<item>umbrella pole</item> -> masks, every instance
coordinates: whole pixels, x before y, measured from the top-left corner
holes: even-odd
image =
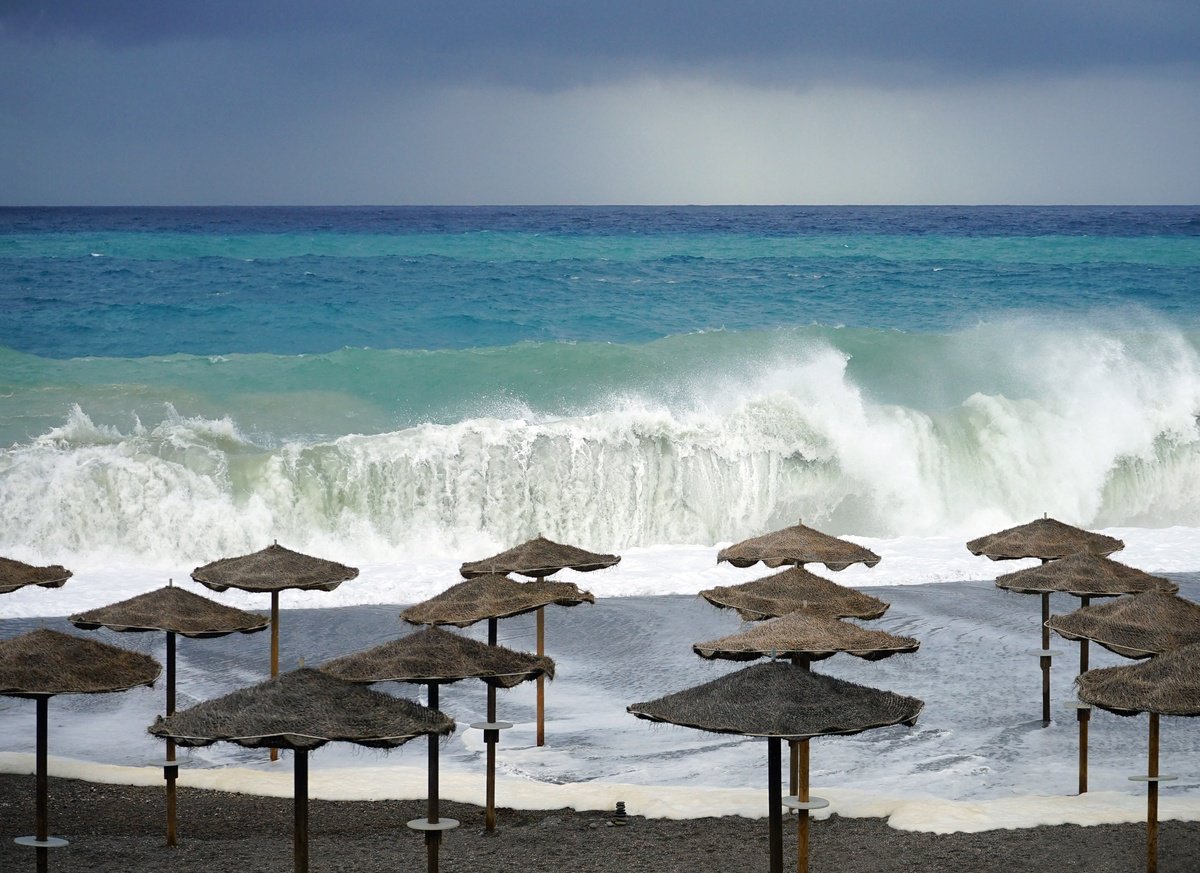
[[[1042,675],[1042,721],[1047,726],[1051,722],[1050,709],[1050,679],[1051,659],[1050,655],[1041,655],[1040,660]],[[1042,592],[1041,596],[1042,614],[1042,652],[1048,652],[1050,645],[1050,630],[1047,624],[1050,618],[1050,601],[1048,592]]]
[[[782,754],[780,737],[768,737],[768,759],[769,781],[768,789],[769,817],[769,837],[770,873],[782,873],[783,867],[782,836],[782,799],[780,774]]]
[[[47,758],[48,736],[48,696],[40,695],[36,698],[36,789],[35,832],[37,841],[43,843],[48,841],[48,771]],[[36,865],[37,873],[48,873],[48,847],[40,845],[36,849]]]
[[[485,825],[486,831],[494,831],[496,823],[495,798],[496,745],[498,738],[498,730],[489,729],[485,731],[485,741],[487,749],[487,767]],[[487,698],[487,721],[494,724],[497,718],[496,707],[496,687],[489,683]],[[497,644],[497,618],[488,618],[488,644],[493,646]]]
[[[169,738],[167,742],[167,750],[166,755],[167,765],[164,769],[166,785],[166,846],[175,847],[177,843],[177,801],[176,782],[179,768],[174,764],[176,760],[176,749],[174,740]],[[168,630],[166,642],[166,714],[169,718],[176,710],[176,633]]]
[[[1150,712],[1149,717],[1149,736],[1147,802],[1147,873],[1157,873],[1158,816],[1159,738],[1159,713]]]
[[[808,873],[809,865],[809,809],[803,805],[798,811],[797,834],[797,873]],[[800,779],[798,799],[802,804],[806,804],[810,801],[809,790],[809,738],[799,742],[801,779]]]
[[[539,675],[536,680],[537,730],[536,746],[543,747],[545,742],[544,727],[544,694],[545,680],[543,675]],[[537,655],[542,658],[545,653],[544,637],[545,633],[545,626],[544,607],[539,607],[536,612],[536,627]]]
[[[427,820],[432,826],[439,823],[439,752],[437,735],[431,731],[427,736],[428,746],[427,771],[428,787]],[[430,830],[425,833],[428,873],[438,873],[439,853],[441,838],[441,832],[437,830]],[[427,705],[431,710],[438,710],[439,683],[431,682],[428,687]]]
[[[271,623],[270,656],[271,678],[277,678],[279,671],[279,591],[271,591]],[[270,759],[273,763],[278,760],[278,750],[272,746],[270,750]]]
[[[1077,711],[1079,734],[1079,765],[1078,782],[1079,794],[1085,794],[1088,789],[1088,734],[1090,715],[1090,708],[1080,707]],[[1082,675],[1089,670],[1089,641],[1085,639],[1080,639],[1080,663],[1079,674]],[[1081,607],[1089,606],[1090,596],[1082,596],[1081,601]]]
[[[308,817],[308,751],[303,749],[296,749],[294,753],[294,867],[295,873],[308,873],[309,862]]]

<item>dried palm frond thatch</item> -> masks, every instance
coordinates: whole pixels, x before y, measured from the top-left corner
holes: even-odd
[[[217,637],[233,633],[250,633],[263,630],[268,626],[268,619],[263,616],[231,607],[174,586],[167,586],[135,597],[70,617],[69,622],[82,629],[92,630],[102,627],[119,632],[160,631],[177,633],[187,637],[202,638]]]
[[[584,603],[595,603],[594,596],[571,583],[547,581],[518,582],[501,575],[489,574],[464,581],[429,599],[406,609],[401,614],[401,618],[410,624],[447,625],[465,627],[485,619],[510,617],[530,612],[547,605],[575,606]]]
[[[832,734],[848,735],[883,726],[914,723],[925,705],[921,700],[863,686],[822,674],[798,669],[789,663],[774,662],[750,666],[712,681],[644,703],[631,704],[626,710],[637,717],[719,733],[799,739]]]
[[[966,546],[972,554],[985,556],[992,560],[1035,558],[1046,560],[1060,559],[1079,552],[1105,556],[1124,548],[1124,542],[1118,539],[1089,531],[1047,517],[968,541]]]
[[[779,573],[734,586],[720,586],[702,591],[699,594],[715,606],[735,609],[744,619],[753,621],[780,616],[798,610],[803,609],[838,618],[874,619],[884,614],[890,605],[879,599],[815,575],[800,567],[795,567]]]
[[[248,747],[273,747],[308,751],[331,741],[346,741],[369,747],[391,748],[426,734],[448,735],[454,730],[455,722],[440,712],[307,668],[302,668],[251,687],[240,689],[217,699],[206,701],[165,719],[160,716],[149,729],[151,734],[187,746],[205,746],[222,740]]]
[[[1200,604],[1169,593],[1151,591],[1099,605],[1083,607],[1066,615],[1051,617],[1047,625],[1066,639],[1094,641],[1123,657],[1145,658],[1200,641]]]
[[[120,691],[142,685],[151,685],[161,672],[161,665],[149,656],[121,648],[48,629],[42,628],[0,642],[0,694],[17,697],[33,697],[63,694],[84,694]]]
[[[998,587],[1018,593],[1035,594],[1046,592],[1062,592],[1081,597],[1110,597],[1152,591],[1175,593],[1179,587],[1168,579],[1152,575],[1100,555],[1080,552],[1041,565],[999,576],[995,583]]]
[[[59,565],[53,565],[40,567],[4,557],[0,557],[0,594],[10,593],[29,585],[51,588],[61,587],[72,575],[70,571]]]
[[[1148,661],[1130,665],[1091,670],[1077,678],[1076,683],[1080,700],[1120,715],[1133,715],[1140,712],[1174,716],[1200,716],[1200,643],[1193,643],[1166,652]]]
[[[718,563],[727,561],[737,567],[748,567],[760,561],[767,566],[774,568],[786,565],[800,566],[810,563],[821,563],[831,570],[841,570],[859,562],[873,568],[881,558],[866,548],[851,542],[828,535],[806,526],[802,523],[731,545],[718,553]]]
[[[483,575],[512,573],[535,578],[543,578],[564,569],[588,572],[610,567],[619,563],[620,557],[613,554],[594,553],[574,546],[557,543],[539,535],[535,538],[489,558],[462,564],[459,571],[464,578],[471,578]]]
[[[399,681],[417,684],[449,683],[465,679],[479,679],[491,685],[508,688],[543,675],[553,678],[555,665],[551,659],[517,651],[501,646],[493,646],[434,626],[364,651],[340,657],[321,666],[320,671],[347,681],[363,683]]]
[[[799,657],[809,661],[821,660],[843,652],[868,660],[879,660],[896,654],[914,652],[920,647],[915,638],[897,636],[880,630],[870,630],[840,619],[801,610],[754,625],[747,630],[712,641],[694,644],[693,650],[703,658],[734,660],[752,660],[767,656],[784,658]]]
[[[197,568],[190,574],[194,580],[217,592],[222,592],[230,588],[260,592],[276,592],[286,589],[312,589],[332,591],[342,583],[358,576],[358,570],[339,563],[302,554],[275,544],[252,554],[218,560]]]

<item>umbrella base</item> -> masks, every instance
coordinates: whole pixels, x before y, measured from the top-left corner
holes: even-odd
[[[783,806],[795,811],[804,810],[814,810],[826,808],[831,804],[827,799],[821,797],[813,796],[806,801],[800,801],[796,796],[787,796],[782,799]]]
[[[1062,650],[1044,649],[1034,649],[1025,651],[1027,655],[1042,657],[1049,657],[1058,656],[1063,654]]]
[[[1135,775],[1127,777],[1128,781],[1143,782],[1152,782],[1157,783],[1177,780],[1180,777],[1173,775],[1157,775],[1153,776],[1143,775]]]
[[[55,837],[49,837],[45,840],[40,840],[35,836],[14,837],[14,843],[22,846],[38,848],[60,848],[65,847],[70,844],[67,840]]]
[[[441,818],[436,822],[431,822],[426,818],[412,819],[406,823],[408,828],[418,831],[446,831],[456,828],[461,824],[458,820],[447,818]]]

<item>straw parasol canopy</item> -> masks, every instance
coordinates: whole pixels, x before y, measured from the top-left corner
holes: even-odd
[[[294,868],[297,873],[308,873],[308,752],[332,741],[345,741],[372,748],[395,748],[421,735],[449,735],[454,729],[454,721],[441,712],[342,680],[316,670],[302,668],[197,705],[165,719],[159,717],[149,729],[150,734],[187,746],[205,746],[222,740],[248,747],[284,748],[295,750],[294,769]]]
[[[874,597],[815,575],[799,566],[778,573],[734,586],[720,586],[702,591],[699,594],[715,606],[736,609],[743,619],[753,621],[776,617],[801,609],[805,609],[838,618],[874,619],[883,615],[890,605]]]
[[[551,659],[484,643],[437,627],[430,627],[404,637],[386,642],[370,649],[338,658],[323,665],[321,671],[346,681],[364,683],[398,681],[419,684],[450,683],[466,679],[479,679],[490,685],[509,688],[544,675],[553,678],[555,664]]]
[[[72,616],[68,619],[77,627],[87,630],[95,630],[103,627],[120,632],[166,632],[166,690],[165,712],[168,717],[175,712],[176,690],[176,634],[197,638],[213,638],[235,633],[251,633],[264,630],[269,622],[265,617],[228,606],[177,587],[171,585],[107,606]],[[174,744],[168,740],[164,774],[166,785],[166,840],[169,847],[177,843],[176,810],[176,782],[178,774]]]
[[[826,659],[841,651],[867,660],[879,660],[896,654],[915,652],[920,644],[916,639],[864,628],[849,622],[805,610],[800,610],[755,625],[746,630],[713,641],[693,644],[693,650],[706,659],[751,660],[767,656],[785,658],[797,657],[810,661]]]
[[[824,674],[794,669],[790,664],[778,661],[748,667],[711,681],[652,701],[628,705],[627,710],[633,715],[651,721],[665,722],[712,732],[753,736],[799,739],[831,734],[848,735],[895,724],[914,724],[924,705],[921,700],[859,685]]]
[[[401,613],[401,619],[411,624],[446,625],[465,627],[485,619],[506,618],[531,612],[550,604],[569,606],[595,602],[594,596],[571,583],[546,581],[517,582],[503,575],[489,574],[468,579],[427,600],[406,609]]]
[[[737,567],[744,568],[759,562],[773,568],[788,565],[799,566],[810,563],[823,563],[829,570],[839,571],[858,562],[872,568],[880,561],[880,557],[864,547],[823,533],[799,523],[799,524],[731,545],[718,553],[718,563],[727,561]]]
[[[1150,591],[1176,593],[1179,586],[1167,579],[1152,575],[1105,557],[1087,552],[1078,552],[1050,562],[999,576],[996,580],[997,587],[1023,594],[1039,594],[1045,592],[1059,592],[1081,597],[1113,597]]]
[[[392,697],[310,668],[303,668],[194,706],[165,719],[160,716],[149,729],[151,734],[184,746],[206,746],[223,740],[247,747],[269,747],[310,751],[332,741],[343,741],[374,748],[393,748],[425,733],[450,734],[454,728],[453,719],[405,699]]]
[[[754,665],[709,682],[648,702],[631,704],[626,711],[645,720],[675,724],[716,733],[766,737],[768,741],[768,799],[770,866],[771,873],[782,873],[782,795],[779,777],[782,758],[781,739],[802,740],[821,735],[847,735],[895,724],[914,724],[923,707],[922,701],[804,670],[776,661]],[[806,846],[800,856],[807,861]],[[801,804],[796,808],[807,809],[810,804]]]
[[[994,561],[1039,558],[1043,564],[1082,552],[1103,557],[1123,548],[1125,544],[1121,540],[1084,530],[1044,516],[1026,524],[1007,529],[969,541],[966,546],[974,555],[983,555]],[[1038,655],[1042,677],[1042,720],[1044,725],[1050,725],[1050,681],[1052,656],[1059,653],[1051,650],[1048,623],[1050,616],[1050,589],[1042,588],[1031,589],[1041,597],[1041,649],[1031,653]],[[1079,712],[1082,749],[1085,741],[1087,713],[1085,709]],[[1081,647],[1081,672],[1087,668],[1086,647]],[[1086,778],[1081,767],[1080,792],[1086,791]]]
[[[589,572],[614,566],[621,560],[618,555],[595,553],[573,546],[554,542],[540,535],[507,551],[479,561],[464,563],[460,568],[461,575],[467,579],[486,575],[514,573],[543,581],[546,577],[566,568],[580,572]],[[538,677],[537,682],[536,713],[537,729],[536,742],[539,747],[544,745],[544,678]],[[539,656],[545,655],[545,626],[544,609],[540,607],[536,610],[536,651]]]
[[[147,655],[44,628],[0,641],[0,695],[31,698],[36,700],[36,832],[34,836],[17,838],[18,844],[36,847],[38,873],[48,869],[48,849],[65,846],[67,841],[50,837],[48,831],[48,697],[60,694],[89,694],[115,692],[153,683],[161,671],[161,665]]]
[[[1200,717],[1200,642],[1169,650],[1143,663],[1088,671],[1076,680],[1079,697],[1085,702],[1123,716],[1131,716],[1141,712],[1149,713],[1147,775],[1130,778],[1147,783],[1147,830],[1146,869],[1150,873],[1157,870],[1158,783],[1175,777],[1159,775],[1159,715]]]
[[[543,578],[565,569],[570,569],[581,572],[589,572],[613,566],[620,562],[620,557],[613,554],[594,553],[574,546],[558,543],[540,536],[494,556],[477,561],[463,563],[460,568],[461,575],[466,579],[489,574],[504,574],[513,573],[534,578]]]
[[[985,556],[994,561],[1030,558],[1037,558],[1044,561],[1063,558],[1078,552],[1085,552],[1104,557],[1125,547],[1122,540],[1085,530],[1047,517],[1021,525],[1010,528],[969,541],[966,545],[971,554]]]
[[[1092,670],[1076,679],[1080,700],[1122,716],[1131,716],[1143,712],[1174,716],[1200,716],[1200,643],[1195,642],[1163,653],[1149,660],[1136,664]]]
[[[1056,592],[1070,594],[1079,598],[1085,609],[1093,597],[1114,597],[1148,591],[1175,592],[1179,587],[1166,579],[1154,576],[1105,557],[1088,552],[1076,553],[1015,572],[999,576],[996,580],[997,587],[1018,593],[1042,595],[1044,611],[1043,649],[1049,650],[1049,629],[1054,627],[1054,617],[1049,615],[1049,595]],[[1091,710],[1085,706],[1078,708],[1079,744],[1078,786],[1080,794],[1086,793],[1088,785],[1087,764],[1088,724]],[[1079,673],[1084,674],[1089,668],[1088,636],[1062,634],[1079,642]]]
[[[222,592],[232,587],[251,592],[269,592],[271,596],[270,674],[273,678],[279,674],[279,593],[288,588],[311,590],[333,591],[342,583],[358,576],[358,570],[339,563],[294,552],[275,543],[259,552],[215,561],[194,570],[191,575],[194,580],[217,592]],[[271,760],[276,760],[277,750],[272,746]]]
[[[1200,604],[1163,591],[1150,591],[1100,605],[1083,607],[1067,615],[1052,616],[1048,623],[1049,627],[1069,640],[1092,640],[1121,656],[1137,659],[1145,658],[1200,641]],[[1097,671],[1089,671],[1087,677]]]
[[[0,556],[0,594],[11,593],[21,588],[32,585],[48,588],[60,587],[73,575],[70,571],[59,565],[53,565],[42,567],[35,566]]]
[[[581,603],[594,603],[594,596],[571,583],[548,581],[542,579],[521,583],[499,574],[487,574],[468,579],[425,601],[405,609],[401,614],[402,620],[412,624],[467,626],[486,619],[488,623],[488,645],[496,645],[498,619],[537,611],[547,605],[575,606]],[[495,761],[499,730],[512,725],[497,720],[496,684],[488,686],[487,721],[473,726],[483,728],[487,750],[487,796],[485,802],[485,829],[491,832],[495,827]]]
[[[191,575],[194,580],[217,592],[221,592],[234,588],[250,592],[277,592],[288,589],[333,591],[342,583],[358,577],[358,570],[336,562],[310,556],[290,550],[276,543],[255,553],[215,561],[195,569]]]
[[[80,629],[93,630],[101,627],[120,632],[157,631],[174,633],[193,638],[211,638],[236,633],[251,633],[263,630],[269,625],[266,617],[225,605],[173,585],[164,587],[107,606],[70,616],[69,621]]]
[[[363,683],[398,681],[429,685],[429,706],[437,707],[438,685],[466,679],[480,679],[489,685],[489,692],[496,687],[510,688],[522,682],[553,675],[554,665],[550,659],[480,642],[436,627],[430,627],[405,637],[387,642],[368,650],[338,658],[324,665],[322,671],[347,681]],[[409,821],[409,826],[426,832],[429,873],[437,873],[441,829],[457,826],[456,820],[439,818],[438,748],[431,734],[428,749],[428,818]]]
[[[121,648],[48,629],[42,628],[0,642],[0,694],[15,697],[45,697],[63,694],[87,694],[123,691],[137,686],[153,684],[161,672],[161,665],[149,656]]]

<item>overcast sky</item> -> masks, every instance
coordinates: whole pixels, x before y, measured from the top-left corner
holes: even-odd
[[[0,205],[57,204],[1002,203],[1200,203],[1200,0],[593,0],[589,2],[302,0],[0,0]]]

